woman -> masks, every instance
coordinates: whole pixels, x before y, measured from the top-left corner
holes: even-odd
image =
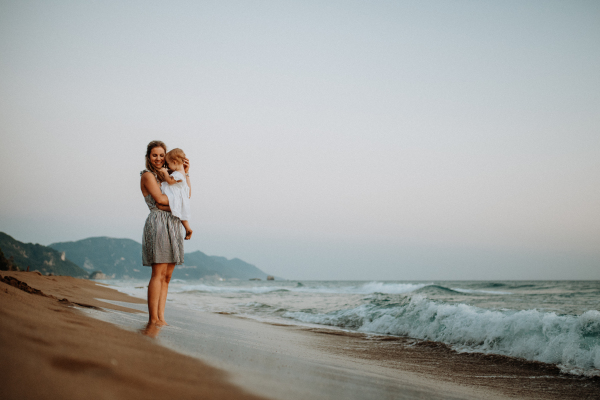
[[[148,303],[149,317],[148,328],[158,326],[167,325],[164,316],[168,287],[175,265],[183,264],[184,259],[183,234],[183,227],[181,221],[170,213],[167,196],[161,192],[160,182],[164,180],[161,170],[165,165],[166,145],[160,141],[152,141],[147,145],[146,160],[146,169],[141,172],[141,191],[150,210],[144,228],[142,240],[142,252],[143,266],[152,266],[152,274],[148,288]],[[189,160],[185,158],[184,165],[187,183],[191,190],[191,183],[189,177]]]

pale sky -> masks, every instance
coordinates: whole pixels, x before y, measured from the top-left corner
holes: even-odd
[[[147,209],[138,186],[147,142],[157,139],[184,150],[191,160],[193,235],[185,250],[243,259],[274,275],[292,279],[434,280],[451,279],[600,279],[600,1],[25,1],[0,1],[0,154],[7,168],[0,176],[0,229],[21,241],[47,244],[99,236],[130,238],[140,242]]]

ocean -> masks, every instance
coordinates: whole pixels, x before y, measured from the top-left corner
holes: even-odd
[[[327,327],[376,335],[391,335],[445,343],[458,352],[475,352],[497,354],[557,365],[563,373],[585,376],[600,376],[600,281],[432,281],[428,282],[408,281],[189,281],[173,280],[170,285],[167,306],[167,321],[169,304],[177,304],[193,312],[193,310],[233,314],[266,322]],[[133,296],[145,298],[147,281],[111,280],[103,282]]]

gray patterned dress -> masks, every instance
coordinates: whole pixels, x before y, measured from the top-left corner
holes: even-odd
[[[142,259],[144,267],[159,263],[174,263],[178,265],[183,264],[184,260],[184,229],[180,219],[174,216],[170,212],[162,211],[156,207],[156,202],[150,194],[144,198],[150,211],[145,223],[142,239]],[[141,175],[150,171],[142,170]]]

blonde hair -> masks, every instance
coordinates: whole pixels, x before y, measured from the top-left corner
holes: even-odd
[[[186,157],[185,153],[180,148],[177,148],[173,149],[167,153],[165,159],[168,161],[174,161],[180,164],[184,164],[184,161]]]
[[[150,155],[153,149],[157,147],[162,147],[167,154],[167,147],[164,142],[156,140],[150,142],[147,147],[147,153],[146,151],[145,161],[146,169],[154,175],[158,182],[161,182],[165,180],[162,173],[152,164],[150,159]]]

